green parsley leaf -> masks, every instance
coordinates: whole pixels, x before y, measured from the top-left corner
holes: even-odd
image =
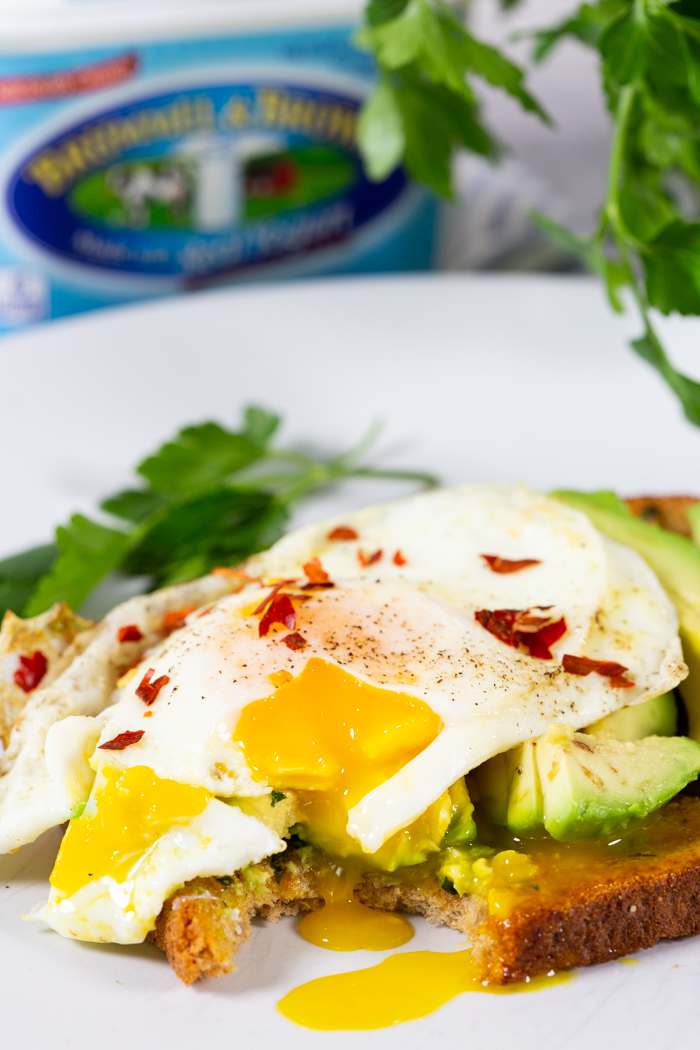
[[[259,406],[248,406],[244,411],[244,424],[242,435],[261,449],[266,449],[271,439],[279,428],[281,416],[270,412]]]
[[[643,336],[632,341],[631,345],[638,354],[658,371],[679,399],[682,405],[686,418],[696,426],[700,426],[700,384],[677,371],[668,359],[660,342],[650,327]]]
[[[548,119],[535,99],[525,89],[522,71],[494,48],[477,40],[443,0],[408,0],[404,3],[391,0],[372,0],[367,9],[365,23],[357,41],[375,56],[380,74],[376,88],[363,107],[358,124],[358,143],[369,177],[378,180],[387,177],[402,157],[410,174],[446,198],[451,196],[451,158],[459,147],[493,158],[500,150],[480,119],[477,99],[469,79],[473,75],[512,95],[524,108]]]
[[[642,256],[647,278],[647,293],[650,304],[666,315],[674,310],[682,314],[700,314],[700,223],[684,223],[679,221],[670,224],[657,236]]]
[[[649,33],[650,29],[644,8],[635,4],[620,13],[602,34],[598,44],[604,63],[604,72],[608,79],[621,86],[628,84],[644,72],[648,54]]]
[[[51,544],[31,549],[21,554],[10,557],[0,561],[0,618],[9,608],[20,616],[35,589],[39,580],[50,570],[59,554],[58,548]]]
[[[137,469],[138,473],[148,481],[154,490],[170,495],[176,495],[221,482],[232,474],[256,460],[263,454],[263,447],[245,433],[231,433],[212,421],[201,425],[185,428],[179,433],[173,442],[165,444],[155,455],[144,460]]]
[[[286,799],[287,795],[277,790],[273,789],[271,793],[271,807],[274,808],[278,802]]]
[[[157,511],[168,505],[169,501],[168,497],[159,492],[152,490],[126,490],[103,501],[100,505],[102,510],[126,521],[136,524],[144,521]]]
[[[132,542],[130,535],[108,528],[93,522],[81,515],[74,515],[68,526],[57,528],[56,543],[60,553],[47,574],[41,578],[24,611],[26,616],[33,616],[45,611],[58,601],[65,601],[74,609],[79,609],[86,597],[106,574],[119,566]]]
[[[282,535],[289,513],[268,493],[219,487],[205,493],[176,503],[155,515],[143,530],[126,557],[123,568],[132,575],[152,575],[156,586],[169,585],[205,574],[215,567],[232,565],[268,546]]]
[[[357,129],[358,143],[364,156],[368,175],[373,180],[380,181],[388,177],[401,161],[404,155],[406,144],[406,135],[402,112],[394,85],[385,75],[380,80],[360,114]]]
[[[618,15],[626,9],[626,0],[603,0],[596,4],[583,3],[573,17],[566,19],[551,29],[538,31],[533,35],[536,42],[533,57],[536,62],[541,62],[559,42],[569,35],[589,46],[596,47],[603,32]]]

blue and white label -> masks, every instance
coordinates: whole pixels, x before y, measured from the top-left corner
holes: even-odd
[[[58,257],[106,270],[195,280],[227,274],[344,241],[394,203],[407,186],[401,169],[379,184],[367,180],[354,145],[359,99],[317,89],[267,81],[192,88],[144,98],[81,120],[32,151],[18,166],[7,185],[8,206],[18,228],[35,244]]]
[[[16,58],[0,81],[0,151],[4,153],[0,218],[0,272],[34,274],[44,291],[31,293],[29,277],[25,279],[25,306],[20,278],[0,280],[0,327],[109,303],[247,278],[429,267],[432,235],[432,203],[408,181],[402,168],[378,184],[367,179],[356,146],[356,122],[369,81],[351,68],[367,60],[351,49],[351,33],[334,30],[328,34],[291,33],[268,42],[284,61],[271,61],[261,37],[250,50],[255,61],[221,61],[226,41],[155,45],[110,53],[85,51],[45,69],[35,56],[26,74]],[[242,58],[246,54],[245,37],[229,42]]]

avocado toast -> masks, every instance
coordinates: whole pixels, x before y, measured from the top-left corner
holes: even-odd
[[[562,536],[578,551],[575,529],[592,529],[583,509],[603,535],[614,536],[612,548],[595,542],[636,572],[640,584],[626,589],[648,601],[619,606],[624,587],[609,589],[588,633],[587,655],[574,655],[577,611],[572,603],[565,608],[566,618],[552,603],[460,613],[459,634],[469,638],[471,666],[482,672],[474,654],[481,644],[494,665],[509,658],[516,672],[539,675],[529,713],[507,708],[506,719],[487,721],[502,743],[486,744],[481,758],[459,759],[468,778],[443,773],[449,789],[423,813],[424,805],[415,812],[424,815],[407,827],[408,819],[380,813],[374,822],[386,820],[385,846],[354,851],[353,899],[381,911],[412,911],[470,934],[484,979],[498,985],[554,970],[606,959],[675,935],[693,932],[699,823],[696,798],[679,795],[700,771],[700,745],[693,739],[693,672],[682,686],[691,730],[679,729],[675,697],[668,691],[688,674],[677,655],[676,621],[669,597],[679,610],[686,660],[693,665],[693,577],[700,554],[690,541],[636,519],[613,497],[561,496],[580,501],[573,517],[552,500],[539,503],[531,493],[499,491],[478,496],[487,501],[513,500],[526,511],[533,499],[536,516],[549,514],[564,520]],[[273,752],[284,768],[264,774],[267,786],[247,793],[227,790],[225,778],[233,775],[222,761],[208,775],[220,779],[216,799],[208,804],[197,787],[181,795],[195,826],[206,803],[217,818],[258,834],[244,862],[218,858],[206,871],[173,881],[148,933],[165,951],[185,983],[233,970],[232,958],[257,914],[276,920],[282,914],[317,910],[328,901],[328,877],[339,877],[329,838],[345,850],[348,841],[339,837],[331,799],[308,790],[307,760],[294,765],[283,751],[298,738],[304,746],[328,683],[341,698],[351,676],[304,655],[305,669],[296,677],[286,670],[267,675],[277,692],[244,708],[235,732],[251,769],[260,770]],[[143,745],[156,721],[135,732],[135,713],[156,718],[183,685],[174,655],[165,673],[129,671],[131,664],[156,663],[157,639],[173,631],[189,652],[200,648],[221,610],[248,619],[261,640],[276,621],[271,638],[277,653],[303,651],[312,639],[314,612],[365,592],[343,583],[340,571],[329,575],[316,554],[303,563],[306,584],[275,571],[273,548],[264,584],[254,559],[240,569],[222,569],[199,583],[169,589],[111,613],[67,670],[82,681],[95,645],[103,649],[96,670],[109,672],[121,690],[140,681],[124,723],[108,722],[119,717],[120,704],[97,713],[94,697],[83,706],[51,711],[39,690],[14,722],[5,767],[13,758],[45,764],[47,788],[60,782],[55,770],[78,740],[86,756],[98,747],[120,756],[128,748]],[[371,721],[360,727],[361,760],[346,752],[365,777],[368,759],[394,754],[385,745],[400,734],[399,758],[383,758],[377,791],[394,769],[409,768],[411,755],[423,757],[448,724],[401,695],[392,701],[408,713],[390,726]],[[551,579],[561,576],[547,548],[519,552],[502,547],[473,556],[484,587],[503,586],[499,577],[529,573],[550,560]],[[407,618],[396,626],[394,658],[403,660],[400,683],[411,683],[407,654],[396,654],[397,639],[405,638],[416,668],[427,667],[429,625],[421,635],[418,607],[406,587],[398,589],[400,612]],[[40,916],[62,932],[94,940],[142,939],[128,934],[82,934],[71,917],[69,850],[62,849],[53,879],[54,911]],[[362,588],[378,585],[381,571],[387,604],[396,587],[386,577],[419,561],[409,545],[397,546],[388,571],[370,542],[345,554],[363,577]],[[636,607],[643,621],[656,608],[666,639],[646,677],[640,662],[649,655],[626,650],[625,624]],[[335,627],[323,636],[341,666],[377,658],[368,628],[345,622],[351,633],[351,651]],[[75,786],[63,772],[64,790],[76,790],[68,843],[98,835],[84,785]],[[324,529],[324,565],[340,564],[332,544],[358,542],[372,533],[367,518]],[[107,766],[100,789],[124,794],[127,774],[145,782],[143,765]],[[2,832],[10,843],[12,775],[6,775]],[[440,630],[439,668],[450,668],[449,619]],[[156,794],[163,786],[163,762],[174,761],[168,752],[151,760],[158,776],[149,774]],[[335,755],[328,737],[320,784],[331,783]],[[315,695],[315,706],[297,707],[305,716],[284,724],[285,708]],[[378,610],[372,622],[380,635],[392,621]],[[37,749],[37,722],[45,722],[43,754]],[[653,568],[666,593],[632,549],[636,547]],[[349,811],[362,836],[362,808]],[[365,694],[387,704],[386,690]],[[181,784],[195,781],[195,773],[182,770]],[[610,648],[603,653],[595,650],[599,635]],[[322,691],[309,694],[314,674]],[[66,800],[56,794],[55,815]],[[54,726],[56,714],[70,717]],[[433,618],[445,605],[431,606]]]

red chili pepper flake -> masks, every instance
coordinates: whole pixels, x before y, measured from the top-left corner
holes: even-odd
[[[308,641],[298,632],[294,632],[284,637],[282,640],[286,646],[292,650],[300,650],[306,647]]]
[[[123,643],[142,640],[143,636],[137,625],[133,624],[131,624],[120,627],[117,633],[118,642]]]
[[[164,633],[169,634],[183,626],[186,619],[195,609],[196,605],[189,605],[178,609],[172,610],[164,615],[162,623],[162,629]]]
[[[537,559],[528,559],[512,560],[493,555],[480,554],[480,556],[488,565],[493,572],[499,574],[508,574],[517,572],[532,566],[541,564],[541,561]]]
[[[531,609],[521,610],[480,610],[475,613],[475,619],[487,630],[505,644],[526,651],[530,656],[546,660],[553,659],[550,647],[564,635],[567,629],[564,617],[554,620],[546,607],[536,607]]]
[[[328,573],[324,570],[320,561],[317,557],[313,557],[302,567],[305,573],[309,582],[301,586],[303,591],[319,589],[326,589],[335,587],[335,583],[330,580]]]
[[[367,567],[380,561],[383,555],[383,551],[380,549],[371,554],[367,555],[361,548],[358,552],[358,559],[362,567]]]
[[[274,623],[280,623],[292,631],[296,628],[296,612],[289,596],[285,594],[281,594],[274,597],[268,606],[260,622],[259,629],[259,636],[261,637],[267,634]]]
[[[303,570],[310,584],[319,584],[324,585],[329,583],[330,579],[329,574],[324,570],[320,561],[317,557],[313,557],[303,565]]]
[[[144,675],[139,685],[134,692],[148,707],[154,702],[161,689],[170,682],[169,676],[163,675],[152,682],[151,680],[154,673],[154,668],[149,668]]]
[[[39,685],[47,670],[47,657],[40,651],[36,651],[30,656],[19,656],[19,664],[13,675],[13,682],[26,693],[33,691]]]
[[[258,615],[262,614],[268,604],[272,601],[283,586],[297,582],[291,579],[279,581],[270,591],[260,604],[253,610],[253,615]]]
[[[610,679],[610,683],[613,688],[629,688],[635,686],[634,682],[623,677],[628,668],[616,662],[595,660],[584,656],[577,656],[565,653],[562,659],[562,666],[567,673],[582,676],[586,676],[593,672]]]
[[[359,535],[354,528],[342,525],[336,527],[327,534],[327,540],[332,541],[346,541],[358,539]]]
[[[142,729],[138,731],[126,731],[118,735],[111,740],[99,745],[99,749],[119,751],[141,740],[145,733]]]
[[[392,559],[394,565],[401,567],[407,564],[407,560],[400,549],[397,549]]]

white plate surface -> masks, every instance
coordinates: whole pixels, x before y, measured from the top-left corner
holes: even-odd
[[[46,539],[54,523],[129,481],[131,465],[180,425],[209,418],[235,424],[241,406],[253,400],[284,412],[284,439],[340,450],[357,439],[378,416],[388,423],[375,459],[383,464],[436,470],[445,481],[524,480],[537,487],[613,487],[625,493],[699,491],[700,432],[684,422],[672,396],[623,343],[636,330],[632,320],[612,318],[595,282],[581,277],[438,276],[346,280],[220,292],[86,316],[7,338],[0,345],[0,476],[5,495],[0,523],[0,555]],[[239,959],[241,973],[186,990],[153,946],[97,947],[63,940],[52,932],[19,919],[44,894],[59,835],[53,831],[37,843],[0,861],[0,1029],[3,1046],[122,1049],[263,1045],[269,1040],[291,1048],[394,1048],[516,1046],[521,1050],[697,1047],[700,940],[664,944],[641,954],[638,967],[614,962],[580,972],[572,982],[531,995],[461,997],[422,1021],[370,1033],[320,1033],[296,1027],[275,1012],[275,1001],[304,979],[378,963],[383,953],[328,953],[301,940],[291,920],[274,927],[260,922]],[[359,482],[307,505],[299,520],[397,495],[406,487]],[[700,342],[700,324],[680,321],[664,324],[676,360],[690,370]],[[416,938],[402,950],[453,949],[464,937],[415,920]]]

